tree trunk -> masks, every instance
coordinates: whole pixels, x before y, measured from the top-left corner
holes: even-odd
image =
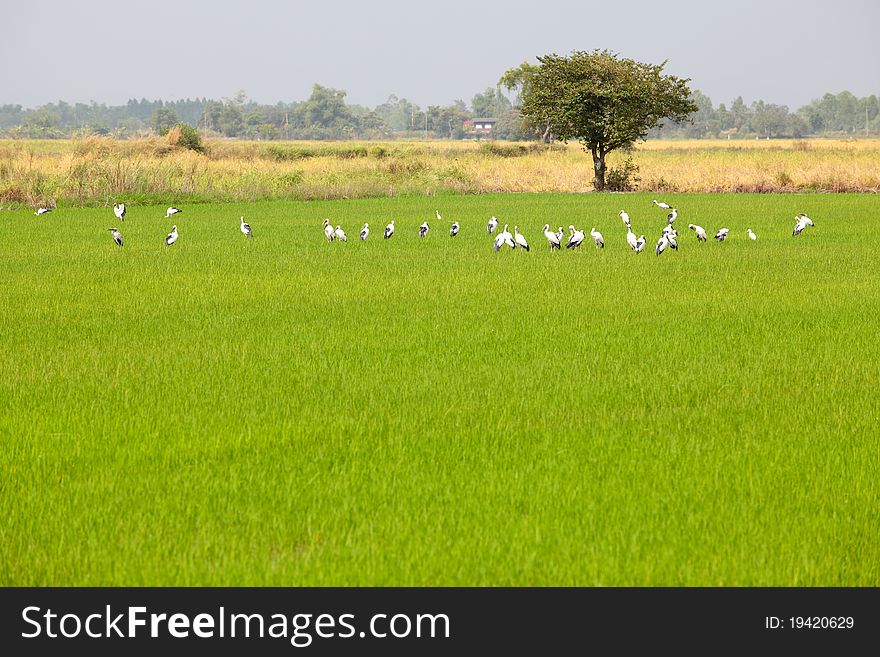
[[[604,191],[605,187],[605,175],[606,171],[605,162],[605,154],[600,149],[592,148],[592,154],[594,166],[594,187],[596,191]]]

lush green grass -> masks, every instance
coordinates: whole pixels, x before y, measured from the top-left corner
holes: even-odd
[[[645,195],[509,195],[187,207],[178,220],[181,241],[168,249],[161,244],[171,225],[160,208],[132,207],[124,224],[107,209],[63,209],[42,218],[21,212],[0,215],[0,585],[880,585],[880,439],[880,289],[875,241],[880,224],[877,196],[677,196],[681,251],[657,257],[651,252],[665,217]],[[600,228],[609,246],[549,254],[540,229],[544,224]],[[532,253],[493,252],[484,225],[491,214],[520,227],[532,242]],[[644,255],[629,253],[617,211],[624,206],[649,243]],[[697,244],[687,222],[732,229],[728,242]],[[324,215],[348,229],[349,243],[325,244],[320,226]],[[792,239],[792,217],[801,210],[813,216],[817,228]],[[433,217],[435,207],[463,224],[455,241]],[[240,213],[250,221],[257,238],[247,242],[237,229]],[[127,245],[116,249],[105,228],[119,225]],[[399,228],[393,240],[381,240],[381,230],[393,216]],[[417,226],[427,217],[433,225],[428,239],[417,238]],[[374,232],[365,244],[355,238],[365,219]],[[748,226],[760,236],[755,244],[744,237]]]

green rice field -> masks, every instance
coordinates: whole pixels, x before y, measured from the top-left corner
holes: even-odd
[[[880,586],[880,313],[880,199],[871,194],[671,194],[661,198],[677,206],[680,250],[657,257],[653,251],[666,215],[650,203],[656,194],[511,194],[186,205],[175,219],[164,219],[164,207],[131,205],[123,223],[108,208],[60,208],[40,218],[28,211],[0,212],[0,586],[132,585],[865,586]],[[532,250],[494,252],[485,224],[492,214],[526,234]],[[544,224],[585,229],[587,240],[579,251],[550,252],[541,231]],[[620,210],[625,208],[648,247],[637,256],[626,245]],[[346,228],[349,242],[327,244],[321,226],[324,216]],[[792,238],[793,215],[805,211],[817,225]],[[687,223],[704,225],[710,241],[698,244]],[[106,228],[119,226],[126,246],[117,249]],[[592,226],[605,235],[604,251],[589,242]],[[162,243],[175,222],[181,239],[169,248]],[[242,214],[255,231],[249,241],[238,230]],[[722,225],[731,229],[724,244],[710,238]],[[380,234],[392,218],[398,229],[390,241]],[[356,238],[365,220],[373,232],[365,243]],[[432,230],[420,240],[417,227],[427,218]],[[448,237],[451,219],[462,223],[458,237]]]

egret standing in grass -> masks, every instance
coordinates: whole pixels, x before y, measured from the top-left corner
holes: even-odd
[[[394,233],[395,227],[395,223],[393,219],[386,227],[383,235],[384,239],[388,239],[392,237]]]
[[[514,230],[514,240],[516,244],[527,252],[529,252],[530,248],[525,237],[518,231],[518,226],[515,225]]]
[[[360,233],[360,239],[361,241],[365,241],[369,235],[369,224],[365,222]]]
[[[241,216],[240,221],[241,222],[240,227],[241,232],[245,235],[246,238],[252,237],[252,230],[248,223],[245,222],[243,216]]]
[[[728,234],[729,230],[728,228],[722,228],[715,234],[714,239],[720,242],[724,242]]]
[[[334,233],[337,239],[341,241],[347,242],[347,236],[345,232],[338,224],[335,229]]]
[[[655,199],[654,201],[653,199],[653,204],[662,209],[666,210],[670,210],[671,206],[668,204],[664,202],[659,202]]]
[[[489,234],[493,234],[498,226],[498,219],[494,216],[492,216],[489,221],[487,225],[487,230]]]
[[[575,229],[573,225],[570,225],[569,227],[571,234],[569,239],[566,245],[566,248],[573,249],[578,249],[581,245],[585,237],[583,230]]]
[[[34,214],[38,216],[41,216],[52,211],[50,208],[41,207],[39,208],[38,208]]]
[[[604,248],[604,239],[600,232],[596,231],[595,227],[593,227],[590,232],[591,236],[594,241],[597,248]]]
[[[332,242],[335,238],[335,235],[333,227],[330,223],[328,218],[323,219],[323,230],[326,238],[328,242]]]
[[[119,228],[108,228],[108,232],[109,230],[113,239],[117,246],[122,247],[123,245],[123,239],[121,234],[118,229]]]
[[[419,228],[419,237],[422,238],[426,237],[427,234],[429,230],[429,225],[427,221],[425,221]]]
[[[751,228],[748,228],[747,231],[748,236],[751,241],[755,241],[757,238],[756,234],[753,232]]]
[[[560,239],[558,235],[554,232],[550,230],[549,224],[545,224],[543,229],[543,233],[550,247],[550,250],[558,250],[560,247]]]
[[[170,233],[166,237],[164,242],[167,247],[175,243],[178,239],[178,234],[177,227],[178,226],[174,225]]]
[[[459,222],[455,221],[451,226],[450,231],[450,235],[451,237],[455,237],[458,233],[460,229],[460,227]]]
[[[437,218],[438,222],[442,221],[442,217],[438,210],[435,210],[436,220]]]
[[[126,207],[124,203],[118,203],[120,204],[115,204],[113,208],[115,216],[119,219],[123,221],[126,213]]]
[[[704,242],[707,240],[707,235],[705,229],[698,225],[693,224],[689,224],[688,227],[689,229],[693,230],[696,236],[699,241]]]
[[[631,225],[629,216],[624,210],[620,210],[619,214],[624,224],[627,228],[631,230]]]
[[[182,210],[175,207],[168,207],[166,211],[165,219],[166,218],[168,218],[178,213],[182,213]]]

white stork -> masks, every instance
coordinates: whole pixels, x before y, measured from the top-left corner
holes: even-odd
[[[529,252],[530,248],[525,237],[518,231],[518,226],[514,226],[514,239],[516,244],[527,252]]]
[[[810,218],[805,214],[802,213],[798,215],[798,217],[805,225],[810,227],[814,227],[814,224],[811,218]]]
[[[427,234],[429,230],[429,226],[427,221],[424,221],[419,228],[419,237],[422,238],[426,237]]]
[[[748,228],[747,231],[748,236],[751,241],[755,241],[757,238],[756,234],[753,232],[751,228]]]
[[[634,250],[637,254],[642,252],[646,245],[646,239],[644,235],[641,235],[636,242]]]
[[[166,218],[172,217],[171,216],[182,212],[182,210],[175,207],[168,207],[166,211],[165,219]]]
[[[118,229],[114,227],[106,229],[111,232],[112,237],[117,246],[122,247],[123,245],[123,239],[121,234]]]
[[[164,241],[165,245],[169,246],[175,243],[178,239],[178,235],[177,226],[173,225],[171,232],[167,236]]]
[[[728,234],[729,230],[728,228],[722,228],[715,234],[714,238],[720,242],[723,242],[726,238]]]
[[[693,224],[689,224],[688,227],[689,229],[693,230],[696,236],[699,241],[704,242],[707,240],[707,235],[704,228],[698,225]]]
[[[363,226],[359,236],[361,241],[365,241],[369,235],[369,224],[365,222]]]
[[[37,216],[41,216],[52,211],[52,209],[43,207],[39,207],[34,214]]]
[[[393,219],[386,227],[383,236],[384,239],[388,239],[392,237],[394,233],[395,227],[395,223]]]
[[[673,208],[669,214],[667,216],[667,225],[671,226],[678,216],[678,214],[677,209]]]
[[[458,233],[460,229],[460,227],[459,222],[455,221],[451,226],[450,229],[450,237],[455,237]]]
[[[656,249],[656,255],[658,256],[662,254],[666,249],[666,248],[670,246],[670,243],[666,235],[662,235],[657,244]]]
[[[583,231],[574,228],[571,224],[569,227],[571,234],[569,239],[566,245],[566,248],[575,249],[579,248],[585,238],[585,235]]]
[[[629,245],[631,249],[635,251],[637,247],[638,240],[635,235],[630,228],[628,231],[626,238]]]
[[[653,204],[662,209],[666,210],[670,210],[671,206],[668,204],[664,202],[659,202],[655,199],[654,201],[653,199]]]
[[[624,224],[627,228],[631,230],[631,225],[629,216],[624,210],[620,210],[619,214]]]
[[[604,248],[604,239],[600,232],[596,231],[595,227],[593,227],[590,232],[591,236],[594,241],[597,248]]]
[[[332,225],[330,225],[329,219],[325,218],[323,221],[323,231],[328,242],[332,242],[335,238],[334,230]]]
[[[557,241],[560,245],[563,240],[564,236],[564,231],[562,226],[559,226],[557,231],[556,233],[557,237]]]
[[[489,221],[487,225],[487,230],[489,234],[493,234],[498,226],[498,219],[494,216],[492,216]]]
[[[801,215],[797,215],[795,218],[795,224],[792,235],[796,236],[803,232],[808,225],[802,219]]]
[[[560,240],[558,234],[550,230],[549,224],[545,224],[543,229],[543,233],[550,247],[551,251],[555,249],[557,251],[560,247]]]
[[[496,253],[504,246],[508,246],[512,249],[516,249],[516,244],[513,239],[513,237],[508,230],[508,224],[505,224],[503,231],[496,236],[493,242],[493,247]]]
[[[120,203],[113,206],[114,213],[117,218],[123,221],[126,213],[126,207],[124,203]]]
[[[252,237],[252,230],[248,223],[245,222],[243,216],[241,216],[240,221],[241,222],[240,227],[240,231],[244,234],[246,238]]]
[[[336,239],[342,241],[347,242],[347,236],[345,232],[340,225],[337,225],[334,232]]]

